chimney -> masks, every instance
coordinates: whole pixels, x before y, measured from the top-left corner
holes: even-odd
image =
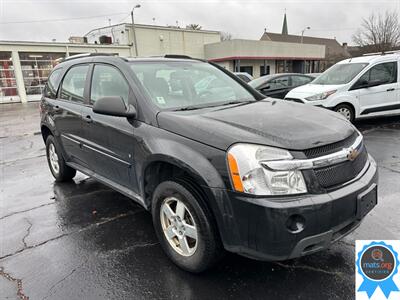
[[[344,42],[342,45],[343,50],[346,51],[347,51],[348,43]]]

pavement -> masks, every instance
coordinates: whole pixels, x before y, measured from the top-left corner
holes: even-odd
[[[369,214],[358,229],[326,250],[306,257],[278,263],[255,261],[229,253],[221,263],[210,271],[197,275],[187,273],[179,269],[166,258],[156,238],[149,213],[129,199],[92,179],[80,174],[70,183],[55,183],[47,166],[44,144],[39,131],[39,111],[37,102],[25,105],[19,104],[0,104],[0,187],[1,191],[0,216],[0,299],[212,299],[240,298],[246,299],[353,299],[355,286],[354,245],[356,239],[400,239],[400,120],[399,116],[358,122],[357,126],[365,135],[365,141],[368,149],[378,162],[380,177],[378,206]]]

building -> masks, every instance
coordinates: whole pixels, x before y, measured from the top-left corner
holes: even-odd
[[[235,72],[246,72],[255,77],[270,74],[285,72],[318,72],[319,68],[319,62],[325,58],[325,47],[321,45],[267,41],[252,40],[234,39],[205,45],[205,51],[206,59],[215,62],[229,70]]]
[[[320,63],[319,67],[319,71],[322,71],[339,61],[350,57],[347,47],[347,43],[340,44],[336,39],[314,37],[301,35],[294,35],[288,34],[288,28],[286,14],[284,16],[284,20],[281,34],[277,33],[268,32],[264,32],[260,39],[262,41],[271,41],[284,43],[303,44],[301,43],[307,44],[320,45],[325,46],[325,57]],[[307,70],[316,68],[312,65],[310,66],[306,65]],[[289,66],[290,71],[294,69]]]
[[[111,53],[123,56],[130,56],[130,47],[125,45],[104,45],[68,43],[59,43],[53,42],[49,43],[33,42],[0,41],[0,103],[36,101],[40,99],[43,88],[49,74],[52,69],[62,58],[77,54],[90,52]]]
[[[71,37],[68,43],[47,42],[49,43],[35,42],[0,41],[0,103],[36,101],[40,99],[44,85],[51,70],[62,58],[77,54],[90,52],[111,53],[127,57],[136,55],[135,43],[131,24],[119,24],[93,30],[83,37]],[[219,31],[195,30],[185,29],[174,27],[168,27],[145,25],[135,25],[138,56],[149,56],[171,54],[182,54],[205,59],[204,44],[219,42],[221,38]]]
[[[177,27],[178,26],[162,26],[135,24],[133,31],[132,24],[128,23],[113,25],[92,30],[85,35],[90,44],[99,43],[102,37],[111,37],[112,44],[119,45],[131,45],[131,56],[153,56],[169,54],[179,54],[186,55],[197,58],[205,58],[204,45],[221,41],[221,36],[219,31],[203,30],[195,30]],[[136,49],[135,44],[138,44]],[[137,43],[135,43],[135,38]]]
[[[133,27],[131,23],[125,23],[94,29],[82,37],[76,36],[71,37],[69,43],[47,42],[49,43],[34,42],[0,41],[0,103],[34,101],[39,99],[45,83],[52,68],[63,58],[71,55],[90,52],[111,53],[123,56],[161,56],[167,54],[180,54],[213,61],[231,71],[246,72],[256,77],[264,75],[285,72],[313,73],[322,71],[326,66],[327,53],[339,53],[342,48],[336,40],[307,37],[302,38],[288,34],[287,20],[285,15],[282,30],[283,34],[276,34],[265,32],[260,40],[237,39],[222,41],[220,31],[186,29],[175,26],[161,26],[137,24]]]

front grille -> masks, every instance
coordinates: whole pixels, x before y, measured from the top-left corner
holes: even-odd
[[[285,100],[296,102],[300,103],[304,103],[301,99],[295,98],[285,98]]]
[[[334,143],[318,147],[312,148],[305,150],[304,151],[304,155],[305,154],[307,158],[314,158],[334,153],[339,151],[352,145],[355,141],[359,134],[355,131],[354,133],[345,139],[341,141]]]
[[[360,149],[360,153],[354,161],[347,161],[337,164],[325,167],[319,168],[314,170],[315,174],[320,185],[327,189],[335,188],[334,187],[345,183],[353,179],[361,172],[365,165],[368,159],[368,154],[363,144]]]

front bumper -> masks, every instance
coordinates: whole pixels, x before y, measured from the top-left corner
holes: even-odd
[[[222,214],[224,221],[219,224],[222,239],[227,250],[233,252],[256,259],[273,261],[289,259],[313,253],[326,248],[332,243],[346,235],[359,226],[364,214],[360,214],[359,196],[376,187],[378,179],[377,169],[375,161],[369,156],[369,166],[357,180],[341,188],[325,194],[311,194],[288,198],[249,197],[232,191],[222,193],[219,189],[219,196],[225,195],[226,199],[220,199],[219,203],[224,203]],[[293,220],[303,222],[303,230],[293,230]]]

